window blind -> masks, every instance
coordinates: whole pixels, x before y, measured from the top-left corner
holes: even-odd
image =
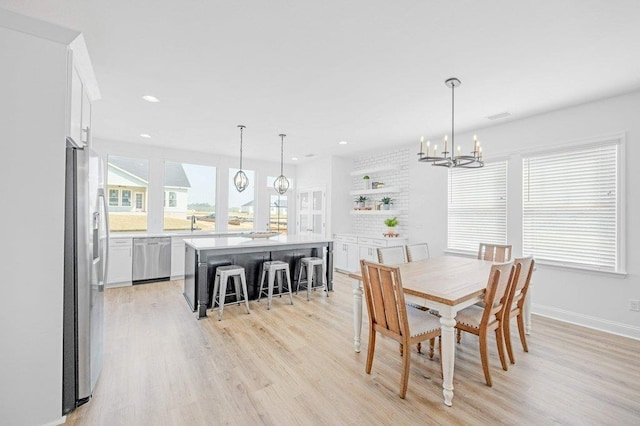
[[[479,169],[449,169],[448,208],[448,249],[476,252],[480,242],[506,244],[507,220],[507,160],[498,162],[486,163],[484,167]]]
[[[573,148],[569,150],[531,155],[523,158],[523,254],[533,255],[537,261],[546,261],[571,266],[607,271],[617,271],[618,259],[618,195],[618,140],[585,147]]]

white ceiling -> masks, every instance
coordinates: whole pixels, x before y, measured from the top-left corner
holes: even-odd
[[[83,32],[103,98],[94,105],[93,133],[95,137],[238,156],[239,144],[238,124],[246,124],[244,156],[279,161],[279,133],[285,132],[285,162],[295,155],[303,160],[307,154],[345,156],[419,141],[419,136],[435,137],[451,131],[451,91],[443,84],[447,77],[459,77],[463,84],[456,92],[456,131],[476,130],[482,140],[481,128],[562,107],[640,89],[640,0],[557,0],[535,1],[489,0],[394,1],[384,0],[184,0],[0,0],[0,6]],[[491,122],[485,117],[506,111],[513,113],[511,117]],[[162,102],[153,104],[141,100],[142,95],[156,95]],[[140,138],[141,132],[152,135],[151,139]],[[491,141],[483,141],[489,151]]]

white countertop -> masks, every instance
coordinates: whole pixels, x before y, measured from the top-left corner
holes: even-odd
[[[208,237],[213,238],[231,236],[240,236],[247,231],[196,231],[192,232],[188,231],[168,231],[166,232],[111,232],[109,236],[111,238],[142,238],[165,237],[200,238],[204,238]]]
[[[292,244],[319,243],[332,242],[331,238],[318,236],[296,235],[281,235],[268,238],[260,238],[232,237],[206,238],[184,238],[185,244],[197,250],[220,249],[228,248],[255,247],[269,247]]]

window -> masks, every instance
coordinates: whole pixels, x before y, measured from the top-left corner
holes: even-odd
[[[287,195],[270,195],[269,218],[269,231],[274,231],[283,234],[287,234],[287,220],[288,216],[287,214],[288,208]]]
[[[119,204],[119,190],[115,189],[110,189],[109,192],[109,206],[118,206]]]
[[[147,197],[149,165],[147,160],[115,156],[108,156],[108,163],[107,187],[109,196],[109,223],[111,232],[124,232],[147,231],[147,214],[144,201]],[[135,205],[132,198],[132,194],[136,194]]]
[[[233,178],[239,169],[229,169],[229,181],[228,214],[228,230],[254,230],[255,190],[255,172],[250,170],[243,170],[249,180],[249,186],[242,192],[238,192],[233,183]]]
[[[195,217],[194,230],[206,230],[210,231],[216,229],[216,208],[215,204],[216,198],[216,168],[209,166],[171,162],[166,161],[165,165],[164,200],[164,230],[191,230],[192,224],[192,217]]]
[[[177,207],[177,197],[176,192],[169,191],[168,193],[169,203],[169,207]]]
[[[620,140],[616,139],[587,146],[575,147],[560,151],[533,154],[523,158],[523,254],[535,256],[537,261],[604,271],[619,271],[618,235],[620,231],[618,218],[619,198],[618,152]]]
[[[131,207],[131,190],[122,190],[122,194],[121,205],[125,207]]]
[[[476,252],[480,242],[506,244],[507,220],[507,161],[491,162],[487,162],[483,168],[477,169],[449,169],[448,204],[448,249]]]

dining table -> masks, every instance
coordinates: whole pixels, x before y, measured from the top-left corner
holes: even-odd
[[[452,406],[455,351],[455,338],[456,314],[461,310],[482,300],[484,295],[493,262],[471,258],[446,255],[424,260],[388,266],[398,266],[405,295],[412,295],[412,303],[418,298],[424,299],[424,307],[439,314],[441,326],[441,349],[443,377],[443,389],[444,403],[448,406]],[[360,272],[349,274],[353,280],[352,284],[354,297],[354,337],[355,351],[360,353],[362,324],[362,301],[363,297],[362,276]],[[529,324],[530,319],[529,312],[524,312],[526,330],[530,330]]]

